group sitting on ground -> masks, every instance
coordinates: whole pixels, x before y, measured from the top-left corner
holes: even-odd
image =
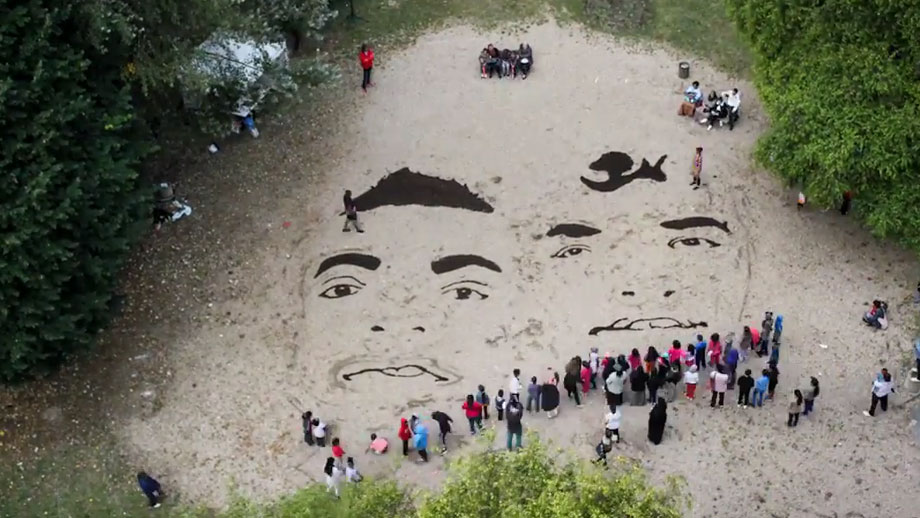
[[[694,81],[684,92],[684,98],[677,115],[693,117],[696,122],[707,125],[707,130],[711,130],[717,123],[720,128],[727,123],[731,131],[736,123],[740,117],[740,110],[741,94],[737,88],[718,94],[713,90],[708,97],[708,104],[704,105],[703,95],[698,81]]]
[[[505,49],[501,50],[489,43],[481,52],[479,59],[481,78],[492,78],[496,73],[499,79],[510,76],[516,78],[519,72],[525,80],[533,65],[533,52],[529,44],[521,43],[518,50]]]
[[[878,329],[887,329],[888,326],[887,313],[888,306],[886,302],[878,300],[874,300],[869,311],[866,312],[863,317],[863,321],[868,325]]]

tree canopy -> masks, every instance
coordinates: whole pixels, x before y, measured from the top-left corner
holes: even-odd
[[[854,210],[877,235],[897,237],[915,249],[920,249],[920,190],[913,188],[920,177],[920,61],[920,2],[913,0],[727,0],[730,14],[756,54],[755,79],[770,119],[770,129],[758,144],[757,159],[792,184],[802,185],[810,200],[827,207],[838,203],[846,190],[854,193]]]

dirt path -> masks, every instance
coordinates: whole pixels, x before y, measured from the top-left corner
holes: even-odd
[[[676,76],[676,58],[664,52],[632,52],[612,40],[547,23],[520,36],[536,49],[536,70],[526,81],[478,79],[475,57],[488,39],[510,47],[519,41],[460,27],[427,35],[402,54],[380,57],[374,90],[344,102],[343,116],[327,127],[289,120],[284,127],[263,128],[263,141],[230,147],[215,159],[201,162],[188,185],[197,215],[157,238],[169,243],[164,258],[142,257],[128,286],[128,307],[106,339],[136,346],[100,359],[115,375],[63,377],[62,392],[89,382],[100,403],[92,417],[110,419],[132,460],[155,470],[193,502],[223,503],[232,478],[244,493],[267,498],[317,479],[327,452],[308,448],[300,440],[299,410],[310,408],[329,421],[364,470],[431,487],[439,482],[443,459],[419,468],[394,455],[370,459],[362,453],[372,430],[394,440],[399,418],[444,409],[457,421],[450,445],[467,441],[459,401],[484,383],[493,397],[515,366],[526,380],[594,347],[617,354],[691,340],[696,333],[740,331],[743,324],[758,324],[765,309],[786,316],[778,400],[757,411],[680,401],[671,406],[666,441],[655,448],[645,441],[646,408],[625,408],[621,453],[644,464],[657,480],[668,474],[686,476],[695,507],[689,516],[909,516],[903,497],[918,484],[918,457],[903,410],[869,420],[862,416],[872,375],[882,364],[898,371],[910,341],[904,329],[913,311],[901,303],[917,267],[908,254],[876,242],[836,213],[796,212],[791,194],[750,166],[750,152],[765,123],[751,85],[742,83],[744,118],[736,130],[702,128],[675,116],[683,84]],[[564,402],[560,419],[526,416],[524,426],[588,456],[602,429],[603,398],[594,392],[582,410]],[[380,202],[360,215],[366,234],[341,233],[341,195],[346,187],[361,196],[389,173],[402,169],[397,197],[385,182],[362,199]],[[816,414],[791,431],[784,426],[786,400],[813,375],[822,379]],[[878,296],[892,302],[892,329],[874,334],[858,322],[865,303]],[[737,86],[705,64],[693,62],[693,75],[706,91]],[[688,185],[691,157],[696,146],[704,147],[704,188],[694,192]],[[672,221],[711,217],[714,223],[677,231]],[[142,303],[149,292],[174,301],[154,306]]]

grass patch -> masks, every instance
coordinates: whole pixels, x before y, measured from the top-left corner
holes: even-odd
[[[599,31],[638,39],[665,42],[693,57],[706,59],[725,71],[738,77],[749,77],[752,57],[727,15],[722,0],[516,0],[512,2],[500,0],[354,0],[359,20],[349,21],[347,1],[335,2],[340,14],[331,27],[327,48],[342,57],[352,58],[363,41],[379,47],[408,45],[423,32],[441,27],[453,21],[461,21],[487,29],[510,24],[507,30],[524,29],[530,24],[544,21],[551,17],[561,23],[574,22],[582,23]]]

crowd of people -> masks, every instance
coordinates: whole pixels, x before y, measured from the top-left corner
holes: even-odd
[[[529,44],[522,42],[517,50],[505,49],[500,50],[491,43],[481,50],[479,58],[480,78],[491,78],[496,75],[500,79],[504,77],[516,78],[519,73],[522,79],[526,79],[533,66],[533,51]]]
[[[708,104],[704,104],[704,96],[698,81],[694,81],[684,90],[684,98],[678,110],[678,115],[691,117],[698,123],[707,125],[707,130],[711,130],[715,126],[721,127],[727,124],[732,131],[740,117],[741,95],[737,88],[725,91],[720,94],[713,90],[707,98]]]

